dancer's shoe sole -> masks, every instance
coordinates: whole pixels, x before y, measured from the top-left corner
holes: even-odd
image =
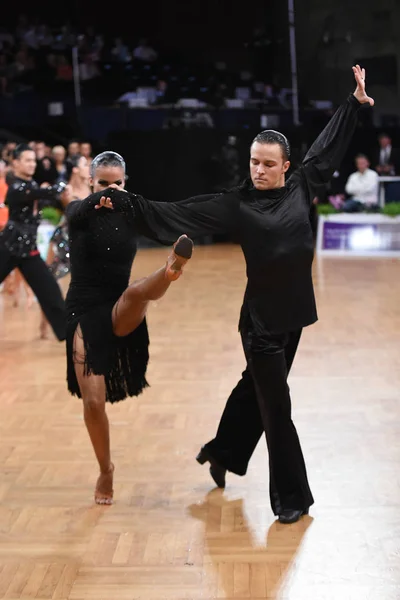
[[[174,271],[180,271],[187,260],[191,259],[193,252],[194,244],[192,240],[186,236],[181,236],[174,247],[174,254],[176,255],[176,259],[170,268]]]

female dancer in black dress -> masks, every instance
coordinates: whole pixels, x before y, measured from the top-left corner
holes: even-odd
[[[89,164],[87,160],[84,156],[78,154],[71,157],[68,162],[66,171],[68,183],[62,196],[62,210],[64,213],[50,240],[46,261],[51,272],[57,281],[69,274],[70,270],[68,229],[65,211],[69,203],[75,200],[82,200],[90,195],[91,189],[89,182]],[[43,312],[41,312],[40,335],[41,339],[47,339],[48,323]]]
[[[93,194],[84,200],[71,202],[66,211],[69,230],[71,280],[67,296],[67,375],[69,392],[83,399],[85,421],[100,468],[95,491],[95,503],[111,505],[113,497],[113,466],[110,453],[109,424],[105,408],[106,401],[112,403],[140,394],[147,385],[146,378],[149,340],[145,316],[149,302],[163,296],[172,282],[180,277],[184,265],[191,256],[193,244],[185,235],[180,237],[164,266],[154,273],[129,285],[129,279],[137,245],[134,229],[134,216],[131,210],[109,210],[112,204],[101,199],[105,189],[114,186],[123,187],[125,183],[125,162],[121,156],[113,152],[105,152],[95,157],[90,167]]]

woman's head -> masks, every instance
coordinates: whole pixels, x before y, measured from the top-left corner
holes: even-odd
[[[90,185],[92,186],[93,192],[98,192],[104,190],[112,184],[116,184],[122,187],[125,187],[126,175],[126,165],[122,156],[115,152],[111,151],[105,151],[94,158],[90,166]]]
[[[282,134],[273,130],[265,130],[258,134],[254,139],[250,149],[250,173],[253,184],[256,189],[263,190],[278,188],[283,186],[285,182],[285,174],[290,166],[290,146],[286,137]]]
[[[67,162],[67,176],[69,181],[71,182],[73,178],[88,181],[90,176],[89,169],[89,165],[87,160],[83,155],[77,154],[70,157]]]

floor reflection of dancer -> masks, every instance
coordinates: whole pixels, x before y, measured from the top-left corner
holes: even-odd
[[[67,328],[67,342],[68,388],[71,393],[83,399],[84,418],[100,469],[95,491],[95,503],[111,505],[113,497],[113,465],[110,452],[109,423],[105,408],[107,402],[113,403],[140,394],[147,384],[145,376],[148,362],[148,334],[145,316],[149,302],[163,296],[172,282],[180,277],[184,265],[191,256],[193,244],[185,235],[180,237],[164,266],[154,273],[129,285],[132,264],[136,251],[136,240],[134,234],[134,217],[131,211],[114,210],[110,202],[101,198],[105,189],[113,185],[123,187],[125,182],[125,163],[121,156],[112,152],[104,152],[93,159],[90,169],[93,194],[85,200],[69,203],[66,213],[69,227],[71,272],[71,281],[67,296],[68,323]]]
[[[62,198],[62,207],[64,211],[70,202],[86,198],[91,194],[89,167],[88,161],[84,156],[78,155],[73,155],[67,163],[67,174],[68,184]],[[51,238],[47,255],[46,261],[54,277],[59,280],[67,275],[70,270],[69,245],[67,221],[64,214],[59,224],[56,228]],[[41,339],[46,339],[48,336],[48,323],[43,312],[41,312],[40,335]]]
[[[42,258],[37,248],[37,231],[40,220],[40,209],[46,203],[58,205],[60,193],[65,189],[61,186],[40,188],[33,178],[36,166],[35,152],[25,145],[18,145],[14,151],[13,156],[13,175],[9,180],[9,185],[6,198],[6,204],[9,210],[9,218],[3,230],[0,234],[0,284],[16,267],[20,270],[24,278],[37,298],[40,305],[51,325],[57,338],[61,341],[65,339],[65,333],[66,319],[65,306],[59,287]]]
[[[192,237],[216,233],[228,233],[240,242],[245,256],[248,280],[239,325],[247,366],[240,381],[229,397],[215,437],[202,448],[196,460],[203,464],[209,461],[211,475],[218,486],[224,487],[227,469],[241,476],[246,473],[249,461],[261,436],[265,434],[269,452],[270,494],[271,508],[282,523],[293,523],[307,512],[314,501],[309,485],[300,442],[291,415],[291,401],[287,378],[303,328],[315,322],[317,318],[312,278],[314,247],[309,215],[316,188],[329,180],[343,158],[358,121],[358,112],[362,104],[374,104],[365,92],[365,72],[357,65],[353,70],[357,85],[355,92],[347,98],[311,147],[302,163],[287,181],[285,175],[290,165],[290,146],[285,136],[278,132],[269,130],[260,133],[251,145],[250,160],[251,181],[240,187],[207,201],[179,203],[154,202],[129,194],[137,226],[144,232],[145,227],[162,241],[169,242],[182,230]],[[113,204],[126,203],[126,193],[117,190],[111,193]]]

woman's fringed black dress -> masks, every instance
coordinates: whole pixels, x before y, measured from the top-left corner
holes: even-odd
[[[104,208],[95,210],[94,206],[99,202],[101,194],[92,194],[87,200],[71,202],[67,207],[66,214],[69,229],[71,280],[66,300],[67,308],[67,376],[68,388],[71,394],[81,397],[81,393],[75,373],[74,361],[83,359],[74,355],[74,336],[79,324],[83,337],[85,353],[84,362],[85,374],[103,375],[105,379],[107,401],[113,403],[124,399],[128,396],[138,396],[147,385],[146,372],[149,356],[148,348],[149,344],[147,325],[145,320],[134,332],[124,337],[118,337],[113,333],[112,318],[113,306],[128,286],[132,265],[137,249],[137,241],[134,233],[133,212],[121,210],[115,211]]]

